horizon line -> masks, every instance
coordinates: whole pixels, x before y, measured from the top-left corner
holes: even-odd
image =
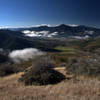
[[[50,27],[54,27],[59,26],[63,24],[71,27],[86,26],[89,27],[100,28],[100,27],[87,25],[83,25],[73,24],[66,24],[62,23],[62,24],[42,24],[34,25],[30,25],[22,26],[24,25],[20,26],[1,26],[0,24],[0,29],[4,29],[15,28],[24,28],[37,27],[46,26]]]

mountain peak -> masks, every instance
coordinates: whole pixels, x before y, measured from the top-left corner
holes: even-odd
[[[68,25],[62,24],[60,24],[59,27],[66,27]]]

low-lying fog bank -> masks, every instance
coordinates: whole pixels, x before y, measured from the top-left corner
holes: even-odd
[[[21,61],[28,61],[28,60],[33,58],[37,56],[44,55],[44,52],[41,51],[37,49],[33,48],[24,48],[26,49],[19,50],[15,50],[9,53],[9,58],[13,60],[12,61],[16,62],[14,63],[19,63]]]

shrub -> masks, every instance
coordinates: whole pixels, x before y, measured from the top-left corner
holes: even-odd
[[[1,77],[9,75],[20,72],[21,70],[22,72],[22,68],[19,67],[15,65],[10,64],[6,63],[8,64],[1,64],[0,67],[0,75]]]
[[[37,57],[33,64],[31,69],[28,71],[24,73],[26,74],[22,75],[22,77],[18,80],[25,83],[25,85],[44,85],[51,84],[55,84],[63,80],[64,79],[65,79],[64,75],[63,75],[55,70],[53,69],[54,65],[50,58],[48,57],[43,57],[45,56],[38,58]]]
[[[86,58],[88,59],[80,58],[73,58],[69,60],[69,63],[66,67],[67,73],[72,74],[79,75],[83,75],[96,76],[100,75],[100,58],[96,57],[97,58]]]
[[[9,57],[5,55],[0,53],[0,63],[4,63],[8,61],[9,59],[7,58]]]

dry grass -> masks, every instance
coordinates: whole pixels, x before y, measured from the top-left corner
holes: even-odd
[[[80,80],[67,80],[67,79],[60,83],[55,85],[39,86],[25,86],[21,83],[18,82],[18,80],[21,76],[24,73],[17,73],[19,74],[15,74],[7,77],[1,78],[0,79],[0,100],[100,100],[100,81],[95,78],[91,79],[92,78],[87,78],[81,77]],[[64,71],[65,70],[61,69],[61,72],[64,73]],[[60,69],[56,69],[59,70],[60,72]]]

